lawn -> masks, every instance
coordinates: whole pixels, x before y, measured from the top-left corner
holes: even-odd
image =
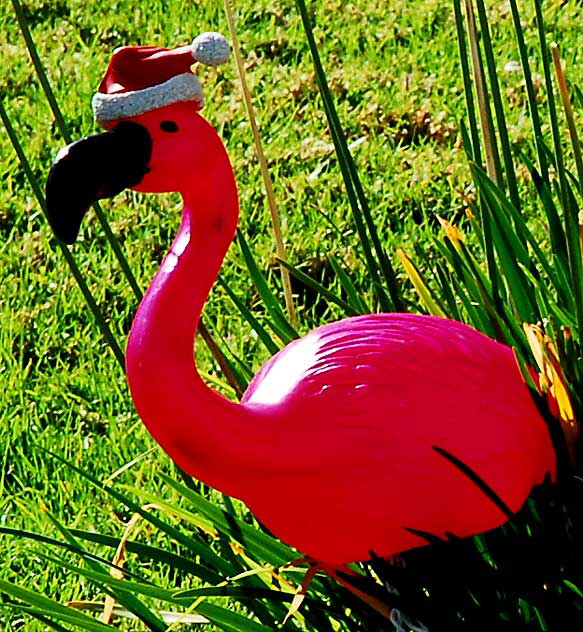
[[[132,513],[118,500],[98,490],[82,475],[49,453],[88,471],[97,480],[142,491],[141,503],[157,496],[176,506],[189,506],[179,491],[170,487],[163,475],[178,476],[168,457],[157,447],[134,412],[121,366],[104,340],[48,226],[6,133],[0,137],[0,214],[2,282],[0,286],[0,411],[0,526],[60,538],[59,525],[121,538]],[[467,229],[466,210],[476,195],[459,129],[466,113],[452,2],[448,0],[343,1],[324,0],[309,6],[328,82],[382,241],[394,266],[408,311],[424,312],[396,255],[399,246],[422,266],[440,256],[433,241],[440,231],[439,216]],[[372,310],[380,309],[361,251],[324,113],[301,19],[293,0],[235,1],[238,35],[282,222],[289,262],[339,294],[341,289],[331,261],[339,264]],[[114,48],[123,45],[181,46],[206,29],[228,33],[222,2],[189,3],[173,0],[138,3],[122,0],[89,3],[79,0],[29,0],[24,4],[27,22],[73,139],[96,132],[90,102]],[[217,71],[203,71],[207,104],[203,112],[225,141],[237,178],[241,204],[240,230],[279,301],[284,304],[266,200],[234,62]],[[4,71],[0,79],[0,95],[37,178],[43,183],[54,155],[65,144],[34,71],[10,1],[0,6],[0,42]],[[270,353],[229,296],[225,284],[264,327],[271,319],[252,280],[241,247],[233,244],[203,314],[213,337],[248,380]],[[102,205],[141,288],[146,288],[179,225],[180,201],[176,195],[148,196],[127,192]],[[123,349],[137,301],[93,213],[89,214],[79,241],[71,250],[116,339]],[[3,551],[0,578],[59,601],[104,600],[89,581],[44,557],[47,547],[12,534],[0,534]],[[523,77],[513,69],[519,57],[507,3],[490,3],[489,18],[512,144],[527,151],[533,147]],[[577,3],[545,2],[547,37],[559,43],[571,84],[580,84],[581,10]],[[342,309],[298,282],[294,284],[301,333],[344,316]],[[138,568],[169,589],[197,588],[200,582],[178,573],[162,561]],[[521,11],[541,103],[546,102],[531,3],[522,2]],[[7,630],[44,630],[46,623],[30,620],[1,593],[0,624]],[[235,394],[209,352],[199,344],[199,365],[209,382],[231,397]],[[142,521],[133,530],[131,538],[180,553],[180,546]],[[532,194],[523,194],[532,204],[523,209],[542,244],[548,240]],[[163,508],[159,512],[186,533],[195,527],[185,517]],[[530,177],[524,169],[518,185],[527,191]],[[218,506],[226,501],[212,494]]]

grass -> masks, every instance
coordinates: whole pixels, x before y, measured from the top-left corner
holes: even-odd
[[[3,280],[0,289],[0,367],[4,385],[0,397],[0,525],[58,536],[57,524],[121,537],[130,514],[119,501],[97,492],[81,474],[47,456],[47,449],[88,471],[101,481],[143,456],[114,480],[180,504],[182,495],[163,481],[162,474],[175,474],[167,458],[156,448],[134,413],[118,363],[105,344],[67,268],[5,135],[0,138],[1,167],[0,221]],[[458,129],[465,107],[451,2],[435,0],[385,3],[360,0],[349,4],[327,1],[310,7],[324,66],[382,241],[395,266],[410,309],[420,310],[396,255],[397,246],[422,257],[427,267],[439,257],[432,240],[439,229],[438,214],[455,223],[464,222],[465,212],[475,195]],[[328,257],[333,257],[350,275],[358,293],[372,310],[379,306],[364,265],[325,120],[299,14],[292,2],[239,2],[235,5],[245,64],[283,222],[283,230],[290,261],[339,291]],[[89,103],[114,47],[123,44],[180,45],[203,30],[228,31],[221,4],[206,2],[194,7],[182,2],[149,3],[148,10],[132,2],[107,0],[95,6],[79,1],[27,2],[25,14],[73,137],[95,131]],[[241,193],[241,231],[283,305],[268,213],[234,65],[206,78],[207,116],[226,140]],[[35,77],[11,8],[7,1],[0,9],[0,47],[7,54],[0,92],[37,177],[43,179],[57,150],[64,145]],[[143,197],[128,192],[104,207],[141,287],[145,288],[178,225],[179,203],[177,197]],[[137,303],[94,219],[83,228],[87,237],[73,251],[117,339],[123,343]],[[21,539],[0,535],[6,554],[0,564],[0,577],[63,601],[95,597],[95,591],[76,574],[46,563],[41,548]],[[255,370],[270,353],[243,319],[223,286],[216,286],[205,309],[205,317],[220,345]],[[551,3],[545,8],[549,40],[558,41],[573,84],[579,84],[580,10],[574,3]],[[512,144],[530,149],[526,95],[518,73],[500,73]],[[221,279],[264,325],[269,319],[250,280],[241,248],[231,247]],[[343,310],[296,285],[301,333],[343,315]],[[489,11],[498,67],[519,59],[509,12],[501,7]],[[208,353],[203,350],[199,361],[210,379],[226,392],[230,390]],[[535,212],[534,194],[525,194],[525,212],[542,244],[548,239]],[[197,586],[177,585],[166,564],[153,565],[152,571],[162,584],[185,589]],[[21,614],[8,605],[0,614],[8,630],[22,629]],[[527,41],[537,38],[530,5],[522,8]],[[167,543],[159,531],[140,525],[141,536],[153,544]],[[523,194],[529,182],[525,171],[517,183]],[[26,630],[43,629],[43,624],[26,621]],[[535,57],[533,70],[541,75],[540,60]]]

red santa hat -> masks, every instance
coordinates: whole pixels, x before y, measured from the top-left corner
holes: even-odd
[[[102,123],[123,118],[127,118],[182,101],[193,101],[199,110],[204,104],[203,90],[200,82],[190,69],[195,61],[214,66],[224,63],[230,55],[230,47],[225,37],[217,33],[209,32],[200,35],[194,39],[191,45],[173,49],[146,46],[136,47],[121,47],[114,52],[106,73],[92,101],[92,105],[96,121]]]

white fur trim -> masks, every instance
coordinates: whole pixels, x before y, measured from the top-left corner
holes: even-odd
[[[231,51],[229,43],[223,35],[215,32],[207,32],[199,35],[192,41],[192,55],[195,60],[207,65],[217,66],[227,61]]]
[[[115,120],[121,118],[128,118],[178,102],[192,100],[197,101],[201,108],[204,104],[204,98],[201,84],[197,77],[190,73],[185,73],[175,76],[160,84],[140,90],[114,94],[97,93],[93,96],[92,103],[95,118],[97,122],[103,122]]]

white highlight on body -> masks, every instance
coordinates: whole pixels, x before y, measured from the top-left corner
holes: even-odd
[[[172,272],[177,265],[180,257],[184,252],[190,241],[190,231],[187,230],[179,234],[172,246],[171,251],[166,255],[161,268],[167,273]]]
[[[319,347],[319,336],[313,333],[291,344],[278,359],[275,363],[262,377],[260,384],[249,399],[249,403],[269,405],[279,403],[285,395],[291,392],[304,376],[307,369],[315,363]]]
[[[180,257],[183,253],[188,245],[190,241],[190,230],[186,230],[180,233],[173,244],[171,250],[176,256]]]

